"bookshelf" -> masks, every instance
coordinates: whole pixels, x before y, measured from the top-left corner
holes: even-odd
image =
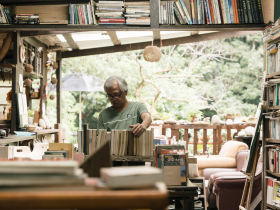
[[[271,86],[265,86],[263,95],[264,100],[264,104],[266,111],[263,118],[263,138],[266,141],[262,141],[263,155],[263,178],[262,182],[263,186],[262,195],[262,209],[280,209],[280,206],[273,201],[276,200],[276,194],[273,192],[276,188],[276,192],[279,186],[275,180],[280,181],[279,161],[277,161],[279,154],[278,148],[280,144],[279,128],[278,123],[280,119],[278,115],[278,110],[280,110],[279,99],[279,95],[277,90],[279,84],[276,83]],[[278,61],[280,53],[278,46],[280,43],[280,38],[275,38],[277,39],[264,43],[264,70],[266,73],[266,82],[279,77],[280,73],[279,69],[280,65]],[[268,37],[270,33],[264,32],[264,38]],[[278,26],[272,26],[270,31],[273,31],[274,27]],[[274,58],[271,57],[273,53]]]

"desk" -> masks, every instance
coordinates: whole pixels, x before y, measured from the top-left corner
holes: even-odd
[[[113,190],[103,191],[68,191],[49,191],[45,192],[41,191],[27,192],[4,192],[0,192],[0,209],[89,209],[96,210],[109,209],[113,210],[130,209],[141,209],[164,210],[168,203],[168,194],[166,190],[119,190],[111,191]]]
[[[194,197],[196,197],[198,196],[198,192],[197,191],[198,187],[194,187],[194,186],[190,184],[190,181],[188,181],[188,186],[168,186],[169,196],[170,200],[175,200],[175,209],[194,210]],[[180,200],[183,200],[183,206],[181,205]]]

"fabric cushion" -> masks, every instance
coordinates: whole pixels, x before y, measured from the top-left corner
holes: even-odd
[[[235,158],[235,154],[236,155],[238,151],[243,150],[248,150],[248,148],[247,144],[246,144],[242,142],[236,141],[234,141],[230,140],[232,141],[227,141],[223,146],[219,154],[220,157],[230,157]]]

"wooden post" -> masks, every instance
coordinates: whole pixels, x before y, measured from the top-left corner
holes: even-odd
[[[213,155],[214,155],[218,154],[216,153],[217,149],[217,129],[213,129]]]
[[[220,125],[216,126],[218,127],[218,151],[217,153],[218,155],[221,149],[221,126]]]
[[[150,0],[150,21],[151,19],[150,27],[153,28],[159,28],[159,12],[160,4],[160,0]]]
[[[203,129],[203,154],[205,154],[205,152],[207,149],[207,129]]]
[[[61,143],[61,137],[60,139],[61,136],[60,131],[61,133],[61,129],[59,132],[55,134],[55,143]],[[60,124],[55,124],[54,127],[56,129],[60,129]]]
[[[171,128],[171,137],[172,139],[174,135],[176,138],[177,143],[179,140],[179,129],[175,129]]]
[[[185,129],[184,136],[184,141],[186,141],[186,150],[188,150],[188,139],[189,141],[188,136],[188,129]]]
[[[165,137],[166,133],[166,128],[162,128],[162,135],[164,135]]]
[[[19,49],[22,44],[22,40],[20,37],[20,33],[18,32],[14,32],[13,35],[13,64],[15,64],[17,66],[12,68],[12,105],[11,124],[11,134],[19,128],[19,120],[17,106],[17,93],[19,93],[19,74],[23,74],[23,65],[24,64],[20,63],[19,53]]]
[[[231,132],[231,128],[230,125],[225,126],[227,127],[227,141],[232,140]]]
[[[194,129],[194,134],[193,149],[193,153],[194,155],[197,154],[197,147],[198,138],[197,134],[198,136],[197,132],[198,134],[198,129]]]
[[[58,65],[58,69],[56,71],[57,84],[56,88],[57,98],[57,123],[62,124],[62,114],[61,110],[62,106],[62,82],[61,73],[62,63],[62,59],[57,61]]]

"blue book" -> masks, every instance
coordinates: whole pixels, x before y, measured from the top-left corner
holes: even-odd
[[[88,13],[87,5],[84,5],[85,12],[86,24],[89,24],[89,20]]]
[[[69,8],[69,24],[73,24],[71,23],[72,19],[71,6],[71,4],[70,2],[68,6]]]
[[[212,24],[211,12],[210,11],[209,1],[207,0],[206,0],[208,13],[209,19],[210,24]]]
[[[210,23],[208,11],[207,7],[207,3],[206,0],[203,0],[205,11],[206,21],[206,23],[207,25],[209,20],[209,24]]]
[[[197,0],[197,6],[198,20],[198,24],[202,24],[201,21],[201,14],[202,16],[201,9],[200,0]]]
[[[191,15],[189,14],[187,9],[183,1],[184,0],[179,0],[179,2],[183,9],[183,14],[184,12],[185,16],[187,19],[189,23],[189,24],[193,24],[193,22],[191,18]]]
[[[224,0],[225,8],[226,12],[225,10],[226,14],[227,23],[229,23],[227,24],[231,23],[230,13],[229,4],[228,0]]]
[[[228,0],[230,13],[230,22],[233,23],[234,23],[234,18],[233,11],[232,0]]]
[[[73,8],[74,22],[73,24],[77,24],[76,15],[75,5],[73,5],[73,7],[71,8]]]

